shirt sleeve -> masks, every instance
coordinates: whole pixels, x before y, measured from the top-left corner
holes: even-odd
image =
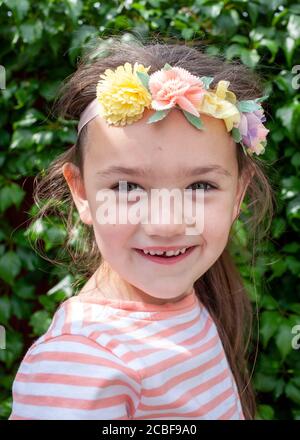
[[[141,386],[138,374],[124,362],[109,350],[85,336],[71,335],[61,335],[32,345],[27,352],[20,365],[12,387],[13,405],[9,420],[34,419],[58,420],[56,419],[79,420],[94,419],[98,420],[119,419],[132,419],[140,400]]]

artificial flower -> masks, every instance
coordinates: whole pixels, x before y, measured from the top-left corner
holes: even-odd
[[[115,71],[108,69],[105,70],[104,74],[100,75],[101,79],[97,85],[97,99],[100,104],[100,115],[106,119],[109,124],[123,126],[126,124],[130,124],[142,118],[145,108],[150,108],[152,98],[150,93],[142,84],[136,73],[137,72],[147,73],[151,66],[146,68],[141,64],[135,63],[133,69],[131,64],[127,62],[125,64],[117,67]]]
[[[205,92],[204,83],[197,77],[188,72],[186,69],[179,67],[173,67],[168,69],[162,69],[150,75],[148,86],[152,96],[152,108],[158,111],[166,110],[176,106],[196,116],[200,117],[197,107],[201,101]]]
[[[236,142],[241,144],[245,154],[260,154],[265,151],[266,137],[269,131],[262,124],[266,120],[261,105],[262,98],[245,101],[237,101],[235,94],[228,90],[230,81],[220,80],[215,89],[210,89],[209,86],[214,77],[197,77],[181,67],[173,67],[166,63],[163,69],[155,72],[149,76],[147,72],[150,68],[136,62],[133,67],[127,62],[114,70],[108,69],[102,74],[96,88],[97,96],[95,100],[100,105],[91,109],[91,115],[89,120],[99,114],[111,125],[122,125],[130,124],[142,118],[145,108],[151,108],[157,111],[149,118],[148,123],[157,122],[165,117],[170,109],[174,107],[180,108],[190,123],[200,130],[204,127],[199,114],[203,113],[224,120],[227,130]]]
[[[247,112],[241,113],[241,119],[239,124],[237,128],[240,132],[242,139],[243,144],[252,152],[254,152],[258,155],[263,153],[265,149],[265,145],[266,137],[269,131],[269,130],[264,127],[263,123],[266,119],[263,111],[264,110],[260,109],[252,112]]]
[[[219,81],[215,91],[207,91],[204,96],[203,99],[197,109],[202,113],[207,114],[219,119],[223,119],[226,125],[227,131],[231,131],[234,126],[240,122],[240,113],[235,104],[236,102],[236,97],[234,93],[227,90],[229,85],[229,81],[224,81]]]

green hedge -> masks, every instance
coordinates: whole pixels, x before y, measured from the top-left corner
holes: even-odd
[[[270,130],[268,148],[264,157],[274,165],[270,177],[276,192],[278,203],[276,215],[272,223],[271,238],[262,248],[254,270],[255,284],[252,280],[248,260],[239,257],[238,264],[253,301],[258,301],[260,319],[257,362],[254,371],[254,382],[259,404],[258,419],[300,419],[300,351],[292,348],[292,327],[300,322],[300,262],[299,257],[300,191],[300,80],[297,76],[300,70],[300,14],[300,5],[293,1],[275,0],[213,0],[175,1],[169,0],[116,1],[44,0],[0,0],[1,65],[5,67],[7,87],[0,91],[1,110],[0,115],[0,210],[1,220],[0,241],[0,322],[7,330],[7,348],[0,350],[0,418],[7,419],[11,409],[11,385],[23,355],[32,342],[46,330],[59,303],[72,294],[72,276],[64,269],[50,264],[33,251],[28,238],[28,219],[34,210],[32,196],[33,180],[36,174],[75,140],[74,122],[56,121],[49,112],[59,83],[75,69],[78,58],[92,36],[119,33],[134,32],[143,38],[159,32],[160,38],[171,37],[192,44],[194,39],[204,39],[209,53],[225,55],[229,59],[239,58],[245,64],[263,74],[267,82],[267,90],[270,94],[267,126]],[[65,232],[56,218],[52,222],[38,224],[35,232],[51,258],[65,239]],[[241,224],[241,238],[247,245],[247,235]]]

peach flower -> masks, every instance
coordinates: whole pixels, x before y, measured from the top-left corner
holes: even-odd
[[[149,87],[152,97],[152,108],[158,111],[169,109],[178,105],[181,109],[199,117],[200,115],[196,107],[200,103],[205,92],[205,87],[203,82],[198,77],[193,75],[183,68],[179,67],[173,67],[169,69],[162,69],[151,74],[149,78]]]

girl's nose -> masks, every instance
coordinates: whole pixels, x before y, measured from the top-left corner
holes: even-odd
[[[148,222],[142,225],[144,229],[146,234],[151,235],[158,235],[162,236],[169,237],[176,235],[184,235],[186,227],[182,211],[182,208],[176,208],[170,207],[165,206],[158,211],[153,212],[149,212],[148,218]]]

